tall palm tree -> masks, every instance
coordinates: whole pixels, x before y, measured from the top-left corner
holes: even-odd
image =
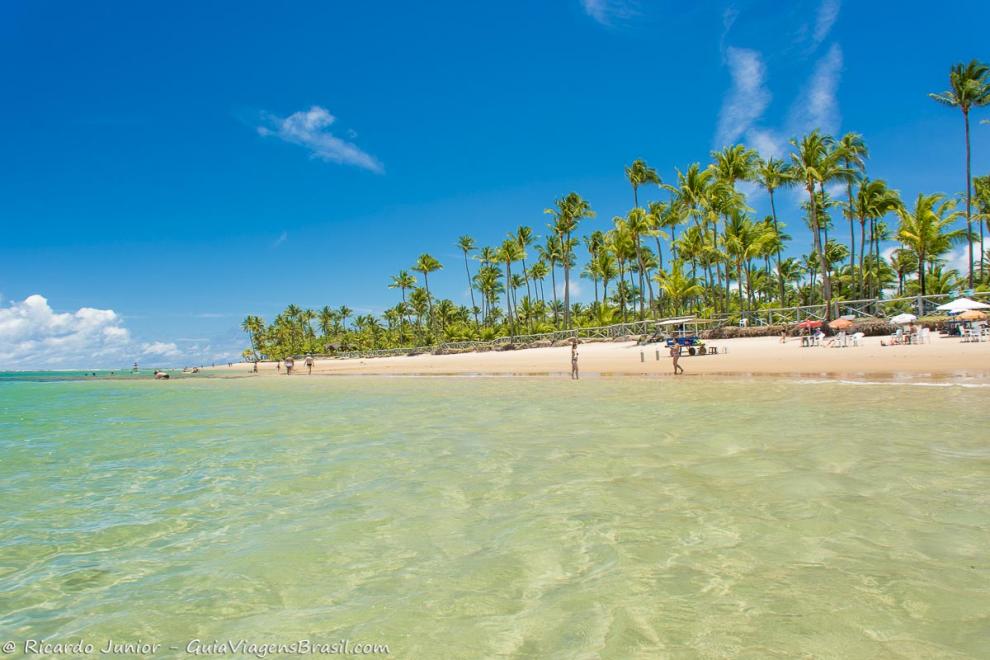
[[[516,231],[514,237],[518,243],[522,252],[521,260],[523,267],[523,275],[528,296],[532,299],[532,292],[530,286],[530,276],[526,261],[527,254],[526,253],[527,248],[533,243],[534,237],[531,228],[526,226],[519,226]],[[513,238],[512,233],[509,238]]]
[[[930,97],[943,105],[959,108],[963,114],[965,129],[966,167],[966,216],[967,230],[971,232],[971,152],[969,115],[972,107],[987,105],[990,101],[990,67],[974,59],[968,64],[959,63],[951,67],[949,77],[950,89],[941,93],[929,93]],[[968,284],[971,289],[974,285],[974,263],[972,241],[970,239],[968,247],[969,270]]]
[[[515,335],[516,314],[513,309],[512,291],[514,290],[511,269],[512,262],[521,260],[522,251],[517,240],[510,236],[501,245],[497,251],[499,259],[505,266],[505,276],[506,310],[507,318],[511,324],[512,335]]]
[[[403,303],[407,302],[406,297],[406,291],[416,286],[416,278],[405,270],[400,270],[398,274],[393,276],[387,288],[395,289],[397,288],[401,290],[402,299]]]
[[[846,179],[848,203],[844,212],[848,221],[850,234],[849,251],[849,263],[850,271],[854,269],[856,252],[853,207],[854,203],[853,194],[853,181],[865,175],[865,160],[868,156],[868,150],[861,134],[849,132],[843,135],[839,140],[836,146],[837,151],[844,166],[853,175]]]
[[[458,240],[457,246],[462,250],[464,258],[464,262],[471,299],[473,313],[475,320],[475,324],[479,325],[478,317],[478,313],[474,295],[474,287],[472,281],[472,276],[468,264],[468,254],[476,249],[476,245],[474,239],[468,235],[461,235]]]
[[[648,166],[644,160],[637,159],[629,166],[625,168],[625,174],[632,187],[634,196],[634,208],[638,208],[638,188],[643,185],[650,183],[661,185],[661,179],[654,168]]]
[[[758,159],[754,172],[756,180],[768,193],[771,209],[772,220],[775,231],[780,234],[774,194],[776,190],[795,185],[795,180],[791,168],[782,160],[771,157],[765,160]],[[781,267],[781,251],[782,245],[778,241],[776,253],[780,300],[782,305],[785,295],[785,279]]]
[[[652,284],[646,271],[641,242],[641,236],[653,234],[653,225],[648,214],[642,209],[636,206],[628,215],[626,219],[626,225],[633,239],[636,259],[638,264],[640,297],[640,320],[645,320],[644,299],[642,294],[644,279],[649,288],[649,303],[652,311],[654,303],[654,296]]]
[[[558,236],[561,249],[561,259],[564,269],[564,322],[567,329],[571,329],[570,284],[570,268],[573,261],[573,249],[575,241],[571,238],[581,219],[594,217],[595,213],[591,208],[589,203],[576,193],[572,192],[565,197],[556,201],[556,208],[544,210],[554,218],[554,223],[550,227]]]
[[[985,260],[982,255],[986,255],[986,249],[984,245],[984,227],[990,225],[990,175],[979,177],[975,177],[973,180],[977,209],[979,213],[973,217],[979,222],[980,230],[980,250],[981,260],[980,267],[981,279],[985,279]]]
[[[899,208],[900,224],[896,234],[897,240],[914,253],[918,262],[918,278],[921,295],[926,295],[925,274],[926,266],[934,265],[934,260],[949,250],[952,244],[969,237],[968,231],[960,229],[954,230],[948,229],[960,214],[955,211],[955,200],[947,199],[941,194],[927,194],[919,193],[913,209]]]
[[[833,139],[828,136],[824,136],[816,129],[799,140],[791,138],[790,143],[794,149],[790,156],[795,177],[801,181],[809,195],[809,216],[812,228],[814,251],[818,256],[820,274],[822,278],[822,295],[826,308],[826,319],[830,319],[832,311],[832,297],[831,284],[820,235],[820,221],[816,185],[823,185],[826,181],[847,174],[849,171],[835,163],[835,153],[832,149]]]
[[[424,253],[419,256],[416,262],[410,269],[421,273],[424,278],[424,285],[426,293],[429,318],[429,322],[432,326],[433,320],[433,305],[428,282],[428,275],[443,268],[442,264],[436,259],[428,253]]]
[[[871,245],[878,234],[873,227],[873,223],[887,214],[895,211],[902,206],[898,192],[888,188],[885,181],[865,179],[860,182],[850,211],[858,219],[861,228],[858,276],[858,288],[860,296],[864,295],[863,289],[864,281],[864,250],[867,243],[865,229],[867,220],[871,220]]]

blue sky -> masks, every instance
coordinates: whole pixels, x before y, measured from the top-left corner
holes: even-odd
[[[623,166],[643,157],[667,179],[725,141],[744,141],[768,153],[809,128],[862,132],[871,151],[868,171],[911,198],[920,191],[956,193],[964,188],[961,114],[934,104],[926,92],[945,90],[949,65],[974,58],[990,60],[985,34],[990,8],[986,3],[858,2],[625,2],[618,0],[462,3],[71,2],[13,0],[0,6],[0,84],[6,93],[0,116],[6,131],[0,146],[0,344],[0,366],[115,366],[129,358],[179,364],[239,351],[244,343],[236,326],[247,312],[271,317],[288,303],[314,307],[329,303],[377,313],[396,301],[387,279],[427,250],[447,265],[433,288],[462,303],[468,299],[455,239],[465,232],[491,244],[522,223],[544,231],[543,209],[572,189],[584,195],[599,214],[587,229],[603,228],[632,205]],[[974,175],[990,172],[990,126],[977,123],[973,127]],[[799,252],[808,250],[793,197],[785,193],[779,209]],[[749,202],[761,214],[767,205],[758,191]]]

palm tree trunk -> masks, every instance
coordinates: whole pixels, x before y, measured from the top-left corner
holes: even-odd
[[[831,289],[824,252],[824,248],[821,245],[821,238],[819,234],[819,225],[817,213],[817,206],[813,184],[808,186],[808,190],[810,199],[810,209],[812,221],[812,231],[816,249],[818,253],[819,268],[822,276],[823,298],[826,307],[825,312],[825,320],[831,320]]]
[[[777,270],[779,283],[780,303],[783,307],[785,296],[785,285],[781,267],[781,242],[779,239],[779,230],[774,198],[773,188],[768,189],[770,201],[774,228],[778,238],[776,250],[777,264]]]
[[[474,288],[472,284],[470,271],[468,265],[467,252],[465,249],[464,254],[464,260],[472,305],[472,310],[475,320],[476,326],[479,324],[477,308],[474,295]]]
[[[856,249],[854,225],[854,215],[852,210],[853,206],[852,184],[850,180],[847,184],[847,189],[849,205],[847,213],[850,231],[850,248],[849,257],[850,277],[852,277],[855,270],[855,259]]]
[[[968,249],[969,266],[968,283],[971,290],[974,286],[974,263],[971,230],[971,157],[970,136],[969,117],[968,110],[964,110],[966,150],[966,210],[967,232],[966,238]]]
[[[557,294],[555,280],[555,262],[551,261],[550,271],[552,282],[553,306],[553,311],[554,323],[556,327],[558,321],[557,312],[557,301],[558,303]]]
[[[859,222],[860,220],[861,229],[859,259],[858,282],[857,290],[860,297],[863,297],[864,293],[864,274],[863,276],[864,262],[865,234],[865,217],[860,217]]]

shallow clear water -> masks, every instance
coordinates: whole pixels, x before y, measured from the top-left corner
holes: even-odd
[[[183,647],[192,638],[284,643],[299,638],[387,643],[393,657],[842,657],[985,657],[990,629],[990,448],[986,389],[757,380],[732,382],[686,378],[680,381],[427,378],[301,378],[172,381],[0,382],[0,634],[58,641],[150,640]]]

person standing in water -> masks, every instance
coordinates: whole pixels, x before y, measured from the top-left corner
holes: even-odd
[[[308,355],[305,359],[305,364],[308,370],[308,375],[311,375],[313,367],[314,361],[312,355]]]
[[[578,353],[577,349],[578,341],[576,338],[571,340],[571,377],[573,381],[579,379]]]
[[[292,357],[288,357],[285,359],[286,375],[291,375],[292,370],[294,367],[294,360]]]
[[[684,372],[683,368],[678,364],[679,359],[681,354],[681,349],[680,345],[675,342],[670,349],[670,355],[672,358],[674,370],[674,376]]]

